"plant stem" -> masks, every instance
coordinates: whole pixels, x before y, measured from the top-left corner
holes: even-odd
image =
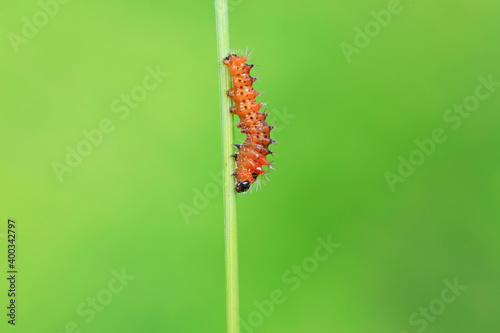
[[[234,129],[233,118],[229,111],[230,105],[230,100],[226,93],[231,87],[231,80],[229,72],[226,66],[222,64],[222,59],[230,53],[229,41],[230,43],[229,32],[228,5],[227,0],[215,0],[217,41],[217,50],[219,65],[219,87],[221,115],[222,148],[223,162],[223,199],[225,218],[225,250],[226,272],[226,293],[227,315],[227,333],[239,333],[239,305],[238,272],[237,231],[236,206],[236,194],[234,188],[234,179],[232,175],[234,171],[234,161],[231,155],[233,153],[234,133]]]

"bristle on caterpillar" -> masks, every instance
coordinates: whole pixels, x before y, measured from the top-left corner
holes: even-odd
[[[223,59],[223,63],[227,66],[232,77],[233,87],[227,91],[227,95],[233,100],[235,106],[230,108],[229,112],[238,116],[241,119],[237,126],[246,136],[246,140],[240,145],[233,145],[238,149],[238,153],[233,156],[235,158],[236,168],[235,176],[236,180],[235,189],[237,193],[246,192],[257,179],[258,176],[265,173],[262,167],[264,165],[269,166],[266,156],[273,153],[269,151],[268,146],[276,141],[270,139],[270,131],[275,127],[268,125],[266,121],[267,113],[260,112],[260,108],[266,104],[256,102],[255,98],[260,94],[253,89],[252,84],[257,80],[250,75],[250,71],[254,65],[250,65],[246,63],[248,56],[239,56],[233,53]]]

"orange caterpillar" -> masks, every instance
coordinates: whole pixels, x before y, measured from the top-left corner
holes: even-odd
[[[270,130],[274,128],[266,123],[267,113],[261,113],[260,109],[263,103],[256,103],[255,98],[259,93],[253,89],[252,84],[256,79],[251,77],[249,73],[253,65],[246,64],[247,56],[238,56],[232,53],[223,59],[223,63],[228,67],[233,79],[233,87],[227,91],[227,95],[234,101],[235,106],[230,108],[231,113],[239,116],[240,121],[237,125],[241,132],[246,134],[246,139],[242,145],[235,145],[238,149],[238,154],[233,155],[235,158],[237,168],[235,173],[236,181],[235,189],[237,193],[246,192],[257,179],[258,175],[265,173],[261,165],[270,165],[265,156],[272,153],[267,147],[274,142],[270,137]]]

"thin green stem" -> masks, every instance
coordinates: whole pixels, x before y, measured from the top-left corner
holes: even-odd
[[[226,293],[227,315],[227,333],[239,333],[239,305],[238,272],[237,231],[236,206],[236,194],[234,188],[234,179],[232,175],[234,171],[234,161],[231,156],[233,152],[234,134],[234,127],[232,115],[229,112],[230,104],[230,100],[226,93],[231,87],[231,79],[227,67],[222,64],[222,59],[228,55],[230,51],[230,46],[228,8],[227,0],[215,0],[217,40],[217,50],[219,65],[219,91],[220,97],[223,167],[223,198],[225,218],[225,249],[226,271]]]

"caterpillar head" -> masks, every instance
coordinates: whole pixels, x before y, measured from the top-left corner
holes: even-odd
[[[248,181],[239,181],[241,182],[237,182],[235,186],[235,189],[237,193],[243,193],[247,191],[250,187],[251,183]]]
[[[235,54],[230,54],[223,59],[223,63],[227,64],[233,57],[239,57]]]
[[[251,69],[254,66],[246,64],[247,57],[245,56],[239,56],[235,54],[229,54],[228,56],[223,59],[223,63],[228,67],[230,72],[233,77],[244,73],[248,74]]]
[[[247,58],[248,57],[242,56],[237,56],[239,55],[232,53],[234,54],[229,54],[228,56],[223,59],[223,63],[227,65],[239,65],[244,64]]]
[[[244,172],[240,172],[236,178],[236,182],[235,189],[237,193],[243,193],[249,190],[251,185],[257,180],[258,174],[254,172],[248,171]]]

